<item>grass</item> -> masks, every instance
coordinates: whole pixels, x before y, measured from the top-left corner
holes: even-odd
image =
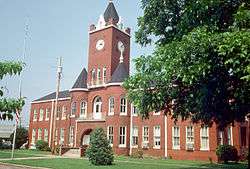
[[[15,150],[14,155],[15,158],[33,157],[40,157],[42,156],[51,154],[50,152],[46,152],[34,150]],[[11,157],[11,150],[0,150],[0,159],[9,158]]]
[[[128,157],[117,157],[114,163],[114,165],[110,166],[94,166],[90,164],[88,160],[84,159],[73,159],[63,158],[43,159],[22,160],[6,161],[2,161],[5,163],[9,163],[38,167],[43,167],[55,169],[129,169],[163,169],[167,168],[172,169],[213,169],[243,169],[247,168],[247,165],[242,163],[238,164],[230,164],[226,165],[218,164],[210,164],[205,162],[191,161],[164,160],[157,159],[145,159],[141,160],[137,159],[132,159]]]

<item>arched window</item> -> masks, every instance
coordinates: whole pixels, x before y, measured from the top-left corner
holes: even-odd
[[[127,115],[127,107],[126,98],[125,97],[121,97],[120,102],[120,115]]]
[[[76,102],[73,102],[71,106],[71,116],[75,115],[76,111]]]
[[[80,117],[82,117],[86,118],[87,114],[87,102],[83,101],[82,103],[81,101],[80,108]]]
[[[115,105],[114,101],[114,97],[110,97],[109,100],[109,110],[108,115],[114,115],[114,103]]]
[[[93,111],[94,115],[94,119],[101,119],[102,104],[102,100],[101,97],[96,97],[94,100],[93,109],[94,113]]]

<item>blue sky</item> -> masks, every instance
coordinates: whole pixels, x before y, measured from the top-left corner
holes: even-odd
[[[28,17],[29,29],[29,38],[27,41],[26,56],[24,62],[27,64],[23,73],[23,94],[26,98],[26,104],[23,109],[24,119],[24,123],[28,125],[30,104],[31,101],[54,91],[56,87],[56,66],[57,58],[63,56],[63,76],[61,84],[61,90],[67,89],[71,88],[78,75],[83,67],[87,67],[88,45],[88,29],[90,24],[94,23],[96,24],[99,17],[104,11],[108,4],[108,0],[19,0],[0,0],[0,60],[22,60],[24,33],[24,27]],[[143,14],[140,8],[140,0],[113,0],[119,15],[123,18],[124,24],[132,29],[131,50],[131,59],[151,52],[152,48],[142,48],[135,42],[134,33],[137,28],[137,17]],[[0,82],[0,86],[6,86],[6,96],[18,97],[18,77],[12,78],[6,77]],[[133,63],[130,70],[133,72]]]

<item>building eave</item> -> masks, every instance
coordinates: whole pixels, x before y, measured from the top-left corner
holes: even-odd
[[[49,99],[51,100],[46,100],[36,101],[32,101],[31,104],[44,103],[49,102],[56,101],[56,99]],[[62,101],[69,100],[72,98],[70,97],[66,97],[68,98],[59,98],[58,101]]]

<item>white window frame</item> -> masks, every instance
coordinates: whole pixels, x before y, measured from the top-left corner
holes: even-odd
[[[35,108],[33,111],[33,121],[37,121],[37,110]]]
[[[93,107],[94,105],[93,110],[93,116],[94,114],[93,118],[96,119],[101,119],[102,117],[101,118],[102,114],[102,98],[99,96],[97,96],[94,100]],[[97,105],[99,108],[98,107],[99,111],[97,111]],[[100,99],[100,101],[98,101],[96,100]]]
[[[60,144],[60,145],[64,145],[65,141],[65,130],[66,129],[62,128],[60,130],[60,142],[59,140]]]
[[[101,80],[101,69],[99,67],[97,70],[97,83],[100,84]]]
[[[176,150],[180,150],[180,126],[173,126],[172,129],[172,149]],[[174,140],[179,140],[177,142]],[[175,144],[176,142],[177,144],[178,145]]]
[[[113,116],[114,115],[115,103],[115,99],[112,95],[109,99],[109,109],[108,114],[109,116]],[[111,107],[111,99],[113,99],[113,104]],[[113,109],[113,110],[112,111],[112,109]]]
[[[125,126],[120,126],[119,129],[119,148],[126,148],[126,142],[127,136],[126,135],[127,131],[127,127]],[[121,138],[123,138],[124,143],[122,145],[121,142]],[[121,134],[121,128],[124,128],[124,131],[125,133],[122,132]]]
[[[44,117],[44,109],[40,108],[39,115],[39,121],[43,121]]]
[[[154,138],[153,149],[160,149],[161,145],[161,128],[160,125],[156,125],[158,126],[154,126],[154,132],[153,130]],[[158,134],[156,130],[158,130],[159,128]],[[158,141],[160,144],[158,145],[157,146]]]
[[[120,100],[120,115],[122,116],[126,116],[127,114],[127,99],[125,97],[121,97]],[[125,105],[124,103],[125,100]],[[124,112],[123,110],[124,108]]]
[[[70,117],[75,117],[75,116],[77,109],[77,103],[75,101],[71,103],[71,110]]]
[[[55,135],[54,140],[56,146],[58,143],[58,129],[55,130]]]
[[[203,126],[202,128],[201,126],[200,133],[200,150],[203,151],[209,151],[210,148],[209,143],[209,127],[207,126]],[[207,146],[208,147],[202,147],[202,142],[203,138],[207,138],[207,144],[206,142]],[[206,137],[205,135],[201,135],[203,134],[202,131],[205,127],[206,129]]]
[[[38,135],[37,140],[42,140],[42,128],[39,128],[38,131]]]
[[[222,130],[218,130],[218,145],[223,145],[224,143],[223,134],[224,132]]]
[[[80,117],[85,118],[87,117],[87,102],[86,101],[82,101],[80,104]]]
[[[91,79],[92,85],[94,83],[95,79],[95,69],[92,69],[91,74]]]
[[[131,115],[134,116],[138,116],[138,112],[136,108],[132,103],[131,106]]]
[[[105,66],[103,69],[103,83],[106,83],[107,75],[107,70]]]
[[[112,126],[108,126],[107,129],[107,138],[109,142],[109,144],[112,148],[113,147],[114,139],[114,127]],[[113,130],[110,130],[111,129]]]
[[[49,108],[46,108],[45,113],[45,121],[48,121],[49,119],[50,113]]]
[[[48,140],[48,129],[46,127],[44,130],[44,141],[48,142],[49,138]]]
[[[149,126],[143,126],[142,129],[142,148],[148,148],[149,146]],[[147,129],[147,130],[144,129],[148,128]]]
[[[227,133],[228,145],[232,145],[233,147],[233,137],[232,130],[233,130],[232,126],[231,126],[227,128]]]
[[[69,145],[73,146],[74,140],[74,129],[75,127],[74,126],[70,126],[69,131]]]
[[[157,116],[161,115],[161,111],[156,111],[158,112],[154,111],[153,114],[153,115]]]
[[[190,149],[188,147],[189,144],[193,146],[192,150],[194,150],[194,126],[192,125],[188,125],[190,126],[186,126],[186,149]],[[189,130],[190,127],[191,129],[191,131],[187,131]],[[188,133],[191,133],[191,135],[188,135]],[[190,141],[191,140],[193,141]]]
[[[67,107],[65,105],[63,106],[62,107],[62,111],[61,115],[62,113],[62,118],[60,119],[65,120],[67,115],[67,113],[66,115],[67,111]]]
[[[132,147],[134,148],[138,148],[139,136],[139,130],[138,126],[133,126],[132,129]]]
[[[56,116],[56,120],[59,120],[60,118],[60,114],[62,114],[62,107],[60,106],[58,106]]]

